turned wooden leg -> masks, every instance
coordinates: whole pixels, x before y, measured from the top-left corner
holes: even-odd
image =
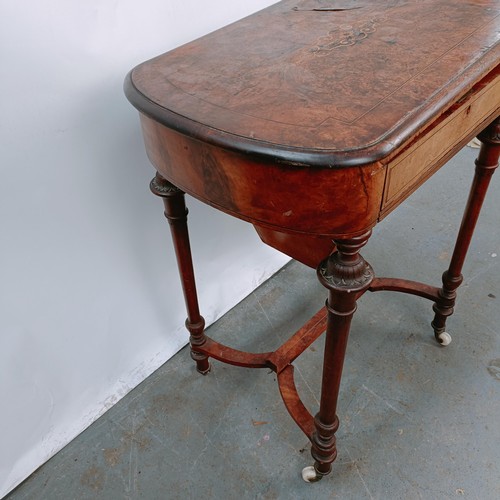
[[[354,238],[339,240],[335,240],[337,251],[326,260],[322,262],[318,268],[318,276],[320,281],[329,291],[329,297],[326,305],[328,314],[323,369],[320,408],[314,420],[315,428],[312,438],[312,447],[311,454],[315,461],[314,466],[304,469],[303,474],[304,479],[308,481],[318,480],[331,471],[332,463],[337,456],[335,433],[338,429],[339,423],[336,410],[343,365],[351,321],[356,308],[356,299],[369,288],[374,276],[372,268],[359,253],[360,249],[365,245],[371,235],[370,231],[361,236]]]
[[[498,165],[500,150],[500,116],[477,137],[482,143],[476,164],[475,175],[450,264],[449,268],[442,276],[443,286],[439,293],[439,297],[433,307],[435,314],[432,324],[436,340],[443,345],[448,345],[451,341],[451,337],[445,330],[446,320],[453,312],[456,299],[456,291],[464,279],[461,272],[470,243],[491,178]]]
[[[186,327],[190,333],[191,357],[196,362],[197,370],[202,374],[207,374],[210,370],[210,364],[207,356],[198,352],[197,347],[203,346],[207,340],[204,331],[205,319],[200,315],[193,266],[187,224],[187,217],[188,211],[185,204],[184,193],[157,173],[150,186],[152,192],[163,199],[165,210],[165,215],[169,223],[176,255],[187,312]]]

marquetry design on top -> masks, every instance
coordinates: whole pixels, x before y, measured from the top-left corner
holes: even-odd
[[[320,38],[317,45],[311,49],[310,49],[312,53],[318,56],[326,56],[330,55],[332,51],[339,48],[346,47],[360,43],[376,31],[377,25],[387,19],[383,17],[378,17],[353,25],[341,25],[329,31],[328,35]]]
[[[500,57],[498,25],[500,13],[500,0],[480,0],[463,3],[457,10],[455,0],[430,0],[418,2],[376,0],[368,2],[338,2],[333,10],[326,9],[330,2],[285,0],[233,24],[143,64],[133,71],[128,96],[139,108],[147,99],[148,115],[168,125],[179,117],[190,122],[196,133],[209,135],[228,134],[246,139],[301,149],[351,150],[370,147],[382,142],[395,144],[420,128],[422,118],[450,104],[467,91],[468,81],[476,81],[496,66]]]

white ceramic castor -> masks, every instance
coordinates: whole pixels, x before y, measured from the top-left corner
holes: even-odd
[[[441,332],[443,333],[439,334],[438,339],[440,343],[442,346],[446,346],[450,344],[452,340],[452,338],[450,334],[446,332]]]
[[[317,481],[321,480],[323,476],[317,473],[317,472],[314,467],[315,466],[306,466],[302,471],[302,476],[303,480],[309,483],[317,482]]]

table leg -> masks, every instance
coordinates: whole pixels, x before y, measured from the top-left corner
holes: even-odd
[[[446,320],[453,312],[456,299],[456,291],[464,279],[461,273],[464,262],[480,212],[492,175],[497,167],[500,153],[500,117],[477,136],[482,143],[478,158],[475,162],[476,166],[474,178],[449,268],[442,276],[443,286],[439,293],[439,297],[433,307],[435,314],[432,324],[436,340],[443,345],[448,345],[451,341],[451,337],[445,330]]]
[[[200,313],[199,308],[192,260],[187,223],[188,211],[185,204],[185,193],[169,182],[157,173],[150,186],[152,192],[163,199],[165,210],[165,215],[170,225],[171,232],[174,246],[183,290],[187,313],[186,327],[190,333],[191,357],[196,362],[197,370],[202,374],[207,374],[210,370],[210,364],[207,356],[197,351],[197,347],[203,346],[207,340],[204,331],[205,322]]]
[[[366,244],[371,234],[370,230],[361,236],[349,239],[335,240],[337,251],[326,260],[322,262],[318,268],[319,281],[329,290],[329,297],[326,306],[328,311],[325,350],[324,355],[320,408],[314,420],[315,428],[312,438],[312,448],[311,453],[315,463],[313,467],[306,467],[303,472],[303,478],[307,481],[314,481],[329,473],[337,454],[335,435],[339,425],[336,410],[343,365],[351,321],[356,308],[356,299],[369,288],[374,276],[372,268],[358,252]]]

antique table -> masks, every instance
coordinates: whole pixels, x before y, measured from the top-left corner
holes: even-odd
[[[200,373],[210,371],[209,357],[238,366],[274,369],[287,410],[312,443],[313,466],[304,468],[303,478],[312,482],[329,473],[337,454],[335,436],[339,423],[336,407],[349,328],[359,298],[367,291],[391,290],[420,296],[433,301],[435,337],[442,346],[452,341],[444,326],[448,317],[452,314],[464,260],[491,176],[497,166],[500,149],[500,0],[284,0],[251,16],[138,66],[128,75],[124,88],[129,101],[139,110],[147,153],[157,172],[150,186],[154,194],[162,197],[173,237],[186,303],[192,356]],[[253,223],[263,241],[317,270],[318,278],[329,291],[327,305],[275,352],[247,353],[222,345],[206,336],[198,304],[187,227],[185,192],[227,213]],[[373,269],[359,253],[370,237],[371,229],[476,135],[482,143],[476,165],[474,180],[450,266],[442,276],[442,288],[401,279],[375,277]],[[302,403],[295,388],[292,362],[326,330],[320,407],[314,418]]]

